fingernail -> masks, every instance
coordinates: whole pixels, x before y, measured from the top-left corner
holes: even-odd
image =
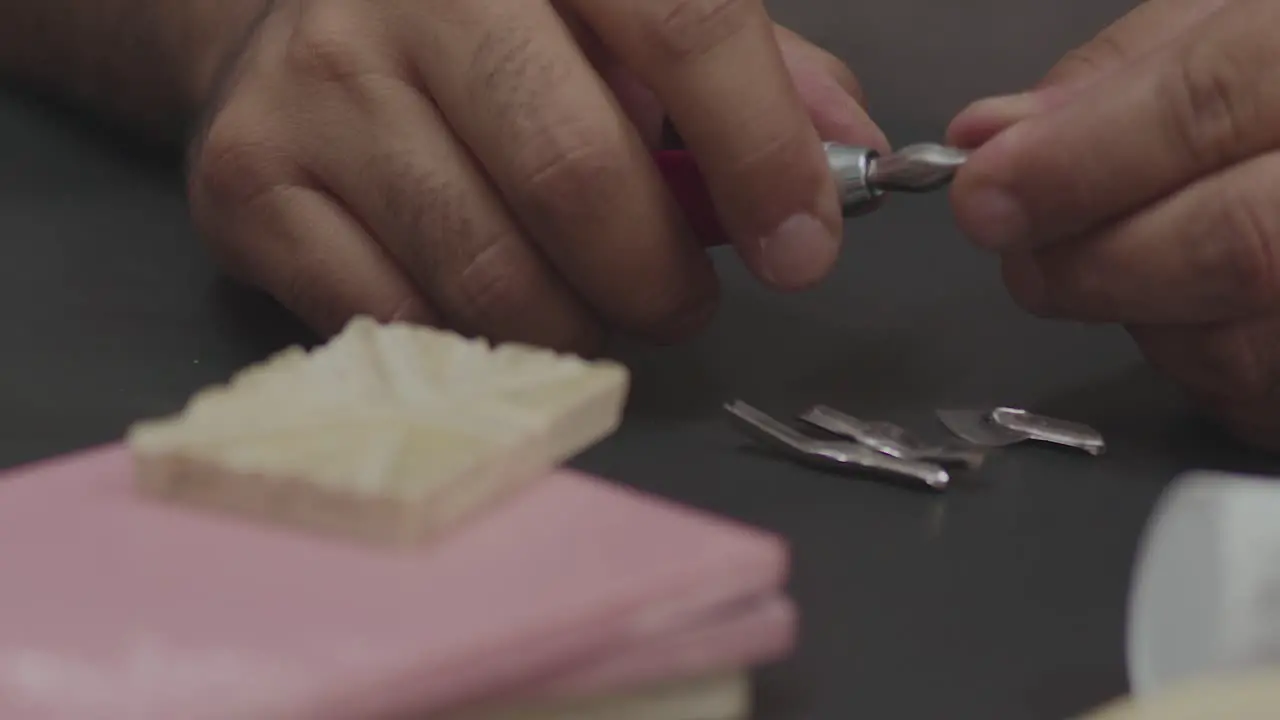
[[[1008,192],[996,187],[981,187],[972,191],[957,203],[957,215],[965,231],[977,245],[992,250],[1000,250],[1014,247],[1023,242],[1029,232],[1029,223],[1026,213],[1019,202]]]
[[[967,108],[964,114],[984,118],[997,119],[1008,122],[1015,121],[1036,114],[1044,109],[1041,94],[1032,92],[992,97],[977,101]]]
[[[948,142],[970,149],[980,147],[1005,130],[1044,111],[1045,106],[1039,93],[1024,93],[1015,95],[988,98],[973,103],[960,112],[951,122],[947,131]]]
[[[819,219],[807,214],[797,214],[784,221],[771,233],[760,240],[761,259],[764,273],[768,282],[785,289],[800,289],[816,283],[824,277],[836,261],[839,250],[839,240]]]

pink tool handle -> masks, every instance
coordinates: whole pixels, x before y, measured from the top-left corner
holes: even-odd
[[[730,240],[720,222],[704,179],[691,153],[683,150],[662,150],[654,153],[655,161],[675,199],[683,211],[694,234],[708,247],[729,244]]]

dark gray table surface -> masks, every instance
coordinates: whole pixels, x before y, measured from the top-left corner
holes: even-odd
[[[580,465],[643,488],[785,533],[794,545],[794,593],[805,617],[801,648],[791,661],[760,674],[761,718],[1061,718],[1124,691],[1123,626],[1125,597],[1135,543],[1155,497],[1177,471],[1196,466],[1270,470],[1270,459],[1247,454],[1202,425],[1173,391],[1147,372],[1122,331],[1036,321],[1018,312],[1003,295],[994,261],[969,248],[951,224],[944,196],[901,199],[848,227],[848,246],[835,277],[811,293],[779,298],[757,288],[730,257],[724,257],[725,305],[714,327],[699,341],[675,349],[622,348],[636,375],[629,418],[621,432],[580,459]],[[26,97],[0,95],[0,329],[0,465],[11,465],[115,438],[136,417],[174,410],[195,389],[304,335],[271,305],[219,283],[193,237],[177,175],[162,164],[146,162],[108,135]],[[865,82],[875,114],[898,143],[938,137],[953,113],[972,98],[1029,84],[1060,54],[1122,13],[1126,3],[1106,0],[1007,0],[858,2],[775,0],[775,15],[850,61]],[[817,401],[934,430],[931,409],[960,403],[1017,403],[1092,423],[1107,433],[1113,449],[1100,459],[1032,447],[1008,450],[946,496],[932,496],[800,468],[744,451],[718,408],[736,396],[783,414]]]

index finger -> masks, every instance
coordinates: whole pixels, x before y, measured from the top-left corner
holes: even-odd
[[[782,58],[773,24],[760,0],[647,0],[643,2],[619,2],[615,0],[570,0],[572,4],[616,56],[657,96],[701,168],[724,226],[747,263],[759,278],[785,290],[809,287],[827,274],[836,260],[843,224],[835,187],[819,137]]]
[[[1280,44],[1274,39],[1274,28],[1280,20],[1280,5],[1268,0],[1239,0],[1209,18],[1194,33],[1088,86],[1069,102],[1012,126],[973,153],[953,183],[952,196],[958,223],[978,244],[995,249],[1015,249],[1071,237],[1116,220],[1192,182],[1274,147],[1280,140],[1280,89],[1270,76],[1280,61]]]
[[[1055,109],[1093,82],[1173,42],[1224,6],[1229,0],[1146,0],[1136,8],[1097,34],[1094,38],[1066,53],[1029,92],[981,99],[968,106],[953,119],[947,130],[948,142],[966,148],[976,148],[1010,126],[1033,115]]]

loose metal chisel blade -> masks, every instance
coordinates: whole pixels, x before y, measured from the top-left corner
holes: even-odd
[[[870,158],[868,170],[868,185],[882,192],[900,192],[921,193],[934,191],[949,184],[955,173],[967,161],[968,153],[961,149],[930,143],[920,143],[907,146],[887,155]]]
[[[854,442],[813,438],[783,423],[742,401],[735,401],[724,406],[741,431],[761,444],[795,459],[820,466],[844,470],[857,469],[913,481],[935,490],[945,490],[951,478],[945,468],[935,463],[895,457]]]
[[[1097,430],[1083,424],[1036,414],[1018,408],[998,407],[991,410],[963,409],[937,410],[937,417],[952,433],[971,443],[988,447],[1001,447],[1032,440],[1078,449],[1093,455],[1102,455],[1106,449],[1106,441]]]
[[[834,435],[851,439],[885,454],[904,459],[937,463],[941,465],[975,469],[982,465],[985,454],[983,448],[955,443],[933,443],[925,441],[901,426],[883,421],[868,421],[857,418],[825,405],[818,405],[811,408],[800,416],[801,420]]]

